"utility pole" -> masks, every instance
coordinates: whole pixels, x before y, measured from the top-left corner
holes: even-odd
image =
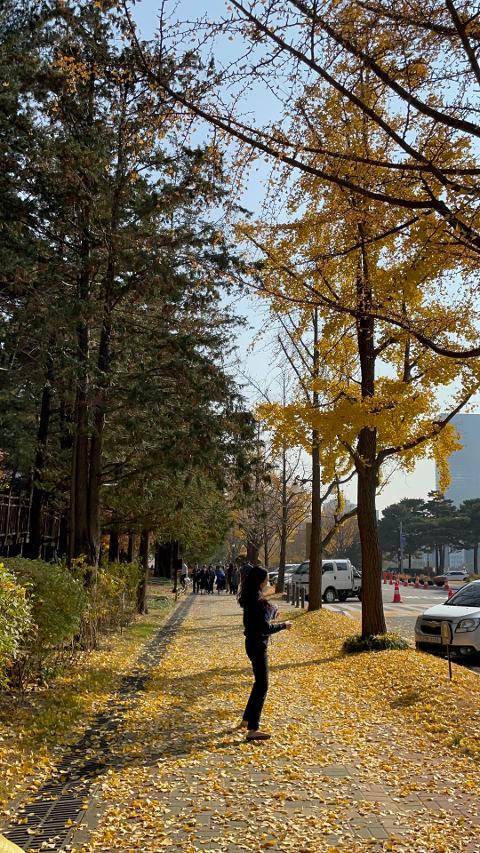
[[[403,523],[400,519],[399,526],[399,540],[400,546],[399,555],[399,571],[402,572],[403,570],[403,560],[404,540],[403,527]]]

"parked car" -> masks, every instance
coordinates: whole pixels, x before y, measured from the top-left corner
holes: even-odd
[[[276,584],[278,579],[279,569],[280,568],[276,568],[268,572],[269,582],[272,586]],[[287,580],[289,576],[300,564],[296,563],[297,564],[285,564],[285,580]]]
[[[438,575],[433,577],[433,581],[434,585],[439,586],[443,586],[447,580],[449,583],[453,581],[463,581],[468,580],[469,574],[462,570],[452,570],[444,574]]]
[[[480,579],[462,587],[449,599],[443,603],[427,609],[422,615],[417,618],[415,629],[416,648],[434,651],[445,651],[441,637],[442,622],[447,621],[450,625],[453,636],[451,648],[452,652],[464,656],[480,654]]]

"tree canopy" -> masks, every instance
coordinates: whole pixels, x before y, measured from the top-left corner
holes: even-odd
[[[69,515],[69,555],[85,554],[92,564],[99,558],[100,528],[149,529],[161,536],[183,535],[192,543],[195,525],[204,530],[204,542],[224,535],[226,473],[232,469],[243,476],[253,423],[227,364],[232,355],[238,320],[221,300],[230,286],[237,259],[222,230],[220,209],[225,192],[221,161],[208,146],[191,147],[172,107],[147,86],[138,74],[117,3],[46,3],[34,13],[29,3],[13,4],[2,36],[5,49],[1,66],[6,120],[3,229],[1,244],[4,384],[3,449],[9,486],[33,491],[38,510],[47,498]],[[163,64],[166,77],[175,73],[175,58],[168,55]]]

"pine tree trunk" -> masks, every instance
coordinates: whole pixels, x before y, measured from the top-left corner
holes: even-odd
[[[87,395],[81,387],[77,392],[75,411],[75,425],[76,433],[74,447],[72,484],[73,498],[72,502],[73,510],[72,527],[71,527],[73,542],[73,557],[85,556],[89,564],[94,565],[90,548],[88,502],[89,481],[88,450],[88,428]]]
[[[85,225],[80,252],[81,258],[81,268],[79,272],[77,284],[77,295],[80,306],[80,314],[77,324],[77,362],[76,391],[74,415],[74,436],[70,509],[70,531],[71,541],[69,553],[71,557],[84,556],[90,566],[94,564],[90,547],[88,502],[89,484],[89,446],[88,423],[88,379],[89,331],[86,316],[88,309],[90,278],[90,239],[88,235],[88,227],[89,213],[88,208],[85,213]],[[85,582],[88,587],[91,582],[92,573],[88,572]]]
[[[24,555],[31,559],[36,559],[40,556],[42,543],[42,512],[44,501],[44,492],[41,486],[45,464],[46,449],[49,431],[52,394],[52,361],[49,355],[46,380],[42,393],[39,423],[37,438],[37,447],[35,457],[33,480],[29,519],[29,540],[24,549]]]
[[[148,574],[149,568],[148,564],[149,548],[149,538],[150,534],[148,530],[142,530],[140,536],[139,559],[140,557],[141,576],[137,591],[137,612],[140,614],[147,613],[146,595]]]
[[[98,353],[98,374],[100,378],[95,402],[93,430],[90,441],[88,508],[89,545],[93,564],[98,563],[98,557],[100,534],[100,495],[102,476],[103,438],[105,425],[106,403],[107,392],[110,382],[110,369],[111,365],[110,354],[111,318],[108,300],[112,284],[110,281],[110,285],[107,289],[107,297],[104,307],[104,313]],[[113,276],[113,267],[111,273]]]
[[[109,536],[109,547],[108,558],[110,562],[118,562],[119,558],[119,534],[117,529],[111,529]]]
[[[134,562],[135,556],[135,533],[130,532],[128,536],[128,540],[127,561],[130,563]]]

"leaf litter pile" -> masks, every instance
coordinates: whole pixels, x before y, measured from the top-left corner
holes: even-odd
[[[240,611],[234,599],[199,597],[160,665],[153,670],[146,690],[132,697],[111,748],[120,761],[110,767],[97,787],[92,805],[97,825],[81,853],[97,851],[208,853],[269,850],[302,853],[388,851],[399,853],[480,853],[480,821],[477,799],[479,746],[478,675],[455,666],[453,683],[449,684],[445,661],[408,650],[341,656],[341,642],[352,630],[352,620],[329,611],[296,614],[293,630],[274,636],[270,643],[270,688],[262,722],[273,734],[271,742],[245,743],[244,732],[232,730],[239,721],[251,684],[250,668],[244,653]]]

